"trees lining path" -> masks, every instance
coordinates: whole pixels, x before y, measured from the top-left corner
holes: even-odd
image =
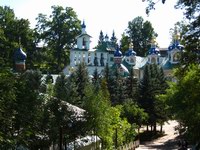
[[[149,150],[147,149],[156,150],[174,150],[178,149],[176,138],[178,137],[178,134],[176,132],[174,127],[178,125],[178,122],[173,120],[172,121],[168,121],[168,123],[165,123],[163,127],[163,131],[165,132],[165,135],[159,138],[149,142],[146,142],[142,144],[137,148],[135,149],[138,150]]]

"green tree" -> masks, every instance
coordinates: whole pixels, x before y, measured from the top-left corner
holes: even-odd
[[[51,56],[53,64],[51,64],[52,69],[57,72],[60,72],[64,67],[66,65],[69,63],[69,50],[74,46],[76,41],[76,37],[80,34],[81,24],[80,20],[78,20],[76,13],[71,7],[68,7],[64,8],[60,6],[52,6],[52,13],[47,19],[47,16],[43,14],[39,14],[38,19],[37,17],[38,22],[36,26],[36,29],[39,35],[39,39],[40,39],[47,44],[47,47],[49,51],[49,55]]]
[[[98,42],[98,45],[101,45],[104,41],[104,35],[102,31],[101,29]]]
[[[89,129],[89,130],[94,132],[94,134],[100,137],[102,141],[103,147],[105,149],[113,149],[114,144],[115,146],[116,147],[122,145],[123,142],[127,142],[129,140],[133,140],[135,133],[133,129],[132,131],[131,125],[126,121],[128,120],[120,118],[121,110],[120,106],[116,107],[111,107],[111,102],[110,104],[109,96],[108,92],[105,87],[104,89],[105,84],[101,85],[104,86],[98,92],[94,92],[93,87],[93,86],[87,88],[86,93],[84,109],[86,110],[87,114],[87,118]]]
[[[139,92],[138,94],[138,92],[139,88],[138,90],[139,83],[138,79],[134,76],[134,72],[133,68],[131,68],[129,76],[125,79],[126,86],[125,89],[126,93],[128,97],[129,98],[134,100],[137,101],[138,97]]]
[[[20,144],[25,146],[30,147],[34,146],[37,143],[33,143],[39,139],[40,138],[36,136],[39,134],[40,126],[39,126],[42,107],[42,105],[44,102],[42,98],[41,96],[40,98],[41,83],[42,85],[41,78],[41,73],[38,71],[27,70],[27,71],[20,75],[18,77],[17,81],[16,104],[15,108],[16,114],[14,117],[15,119],[15,129],[18,134],[17,137],[18,142],[19,146]]]
[[[68,95],[67,94],[67,88],[66,84],[67,80],[67,78],[63,73],[57,77],[54,87],[54,96],[59,99],[61,100],[65,100],[66,102],[65,98],[66,99]]]
[[[130,39],[128,35],[125,34],[127,33],[123,33],[120,41],[120,48],[123,53],[125,53],[129,48],[130,43]]]
[[[149,21],[144,21],[144,19],[140,16],[137,17],[133,19],[134,20],[128,22],[128,26],[126,30],[126,33],[129,38],[129,41],[131,41],[134,47],[135,52],[136,50],[137,55],[141,56],[145,56],[147,48],[148,49],[149,49],[150,43],[154,36],[155,38],[157,35],[154,30],[154,29]],[[128,44],[127,42],[126,46]]]
[[[130,99],[127,99],[124,103],[122,109],[123,107],[122,112],[122,117],[128,118],[127,119],[127,120],[129,123],[133,125],[136,124],[138,129],[139,130],[142,124],[143,124],[147,121],[148,117],[148,114],[144,112],[144,109],[140,108],[137,104]]]
[[[189,69],[186,72],[184,76],[180,78],[179,76],[177,79],[177,83],[170,83],[170,87],[165,95],[163,95],[163,98],[167,100],[173,114],[178,121],[179,121],[183,128],[182,130],[186,132],[186,134],[191,141],[195,143],[200,141],[199,140],[200,138],[199,125],[200,127],[199,120],[200,105],[199,101],[200,79],[200,69],[198,64],[194,65],[190,65]],[[178,71],[177,74],[181,70],[176,70]]]
[[[13,135],[15,133],[14,124],[15,122],[13,117],[16,113],[15,109],[14,109],[16,105],[16,85],[15,87],[16,82],[15,77],[10,71],[1,69],[0,72],[0,79],[1,77],[0,84],[0,96],[1,94],[0,101],[0,149],[7,149],[14,148],[15,143],[16,145],[16,140]]]
[[[111,46],[114,48],[117,48],[118,47],[117,40],[116,36],[114,31],[113,30],[112,37],[110,39]]]
[[[100,72],[99,74],[97,68],[95,68],[92,79],[92,84],[94,85],[95,89],[95,91],[98,91],[100,89],[101,85],[101,81]]]
[[[79,98],[76,105],[77,106],[81,107],[84,102],[83,103],[83,99],[85,95],[85,90],[87,86],[89,83],[89,77],[87,69],[85,63],[80,63],[77,67],[75,71],[71,74],[70,78],[71,78],[74,84],[77,91],[78,96]]]
[[[156,131],[156,124],[161,117],[164,117],[165,120],[165,117],[159,115],[163,113],[160,113],[159,110],[162,111],[162,109],[160,109],[160,104],[162,104],[158,101],[156,101],[156,96],[164,93],[166,88],[167,88],[166,80],[164,76],[163,70],[156,65],[154,64],[149,64],[145,66],[144,70],[144,74],[143,78],[140,83],[139,88],[139,96],[140,94],[139,100],[139,104],[148,114],[149,118],[148,123],[154,126],[154,131]],[[156,105],[157,104],[159,105]]]
[[[125,80],[121,75],[119,71],[118,66],[117,66],[109,73],[108,88],[110,95],[110,99],[112,103],[113,106],[122,104],[123,102],[127,97],[125,82]]]

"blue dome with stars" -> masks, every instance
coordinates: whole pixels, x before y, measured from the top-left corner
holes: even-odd
[[[26,53],[20,48],[19,48],[15,51],[14,56],[14,60],[17,61],[25,61],[27,57]]]
[[[126,53],[125,55],[128,57],[131,56],[136,56],[136,52],[132,49],[129,49]]]
[[[169,51],[171,51],[175,49],[177,49],[181,51],[184,49],[184,46],[180,44],[178,40],[177,40],[171,44],[168,48]]]
[[[122,57],[122,53],[118,47],[114,53],[114,57]]]
[[[159,49],[155,47],[151,47],[148,52],[149,55],[160,55],[160,53]]]

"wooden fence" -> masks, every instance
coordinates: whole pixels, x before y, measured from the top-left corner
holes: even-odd
[[[134,150],[138,147],[139,147],[140,142],[141,141],[137,140],[135,141],[134,141],[119,147],[119,148],[116,149],[118,150]]]

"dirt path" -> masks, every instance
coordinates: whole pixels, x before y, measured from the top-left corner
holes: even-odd
[[[137,148],[135,149],[138,150],[149,150],[147,149],[156,150],[176,150],[178,149],[176,140],[174,139],[179,135],[175,133],[174,127],[178,125],[179,124],[175,121],[168,121],[168,123],[165,123],[163,127],[163,131],[164,130],[166,135],[164,135],[164,136],[150,142],[147,142],[141,145]]]

